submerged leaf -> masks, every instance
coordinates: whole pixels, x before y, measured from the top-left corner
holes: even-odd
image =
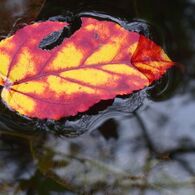
[[[134,32],[130,32],[114,22],[104,21],[100,21],[90,18],[82,18],[82,27],[70,37],[65,39],[62,44],[49,51],[38,48],[41,40],[53,32],[61,30],[68,23],[47,21],[30,25],[18,31],[15,35],[0,42],[0,75],[1,79],[0,84],[4,86],[1,96],[6,105],[21,114],[32,118],[51,119],[57,120],[63,117],[74,116],[79,112],[83,112],[89,109],[93,105],[101,100],[111,99],[119,95],[129,94],[150,85],[153,81],[159,78],[173,63],[159,46],[142,35]]]

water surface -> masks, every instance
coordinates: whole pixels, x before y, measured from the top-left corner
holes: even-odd
[[[100,12],[121,20],[129,20],[130,28],[148,36],[164,48],[173,61],[178,62],[176,67],[172,69],[160,80],[154,84],[151,88],[143,90],[125,98],[117,98],[113,101],[104,102],[92,111],[71,119],[55,124],[51,121],[39,121],[33,122],[10,113],[2,104],[0,107],[1,111],[0,116],[1,127],[0,132],[0,194],[7,194],[77,194],[144,195],[167,195],[171,194],[184,195],[195,195],[195,167],[194,163],[195,159],[195,53],[195,2],[191,0],[160,1],[150,0],[124,0],[107,2],[103,1],[82,1],[48,0],[39,15],[35,20],[44,20],[53,16],[66,14],[67,10],[76,14],[82,12]]]

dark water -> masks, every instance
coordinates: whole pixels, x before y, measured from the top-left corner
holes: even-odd
[[[125,20],[129,21],[129,29],[139,32],[149,37],[164,48],[173,61],[178,62],[176,66],[167,73],[164,77],[149,88],[140,91],[128,97],[119,97],[112,101],[101,102],[88,112],[82,115],[55,123],[51,121],[33,121],[24,119],[9,111],[1,104],[0,122],[1,126],[0,133],[0,194],[30,194],[50,195],[63,194],[72,195],[76,194],[113,195],[123,194],[132,195],[170,195],[174,194],[181,195],[195,195],[195,189],[195,67],[195,0],[177,0],[173,1],[137,0],[87,1],[47,0],[40,14],[36,9],[36,14],[31,15],[32,20],[43,20],[56,15],[67,15],[67,10],[77,14],[81,12],[102,13],[121,21]],[[25,9],[25,1],[13,0]],[[21,11],[19,15],[20,18],[26,17],[26,13]],[[1,32],[2,37],[9,33]],[[19,22],[19,26],[24,25]]]

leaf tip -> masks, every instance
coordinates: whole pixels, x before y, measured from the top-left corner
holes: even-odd
[[[0,86],[3,86],[4,82],[2,78],[0,78]]]

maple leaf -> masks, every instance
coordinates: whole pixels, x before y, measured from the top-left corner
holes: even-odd
[[[62,44],[51,50],[43,50],[38,46],[42,39],[53,32],[58,31],[68,24],[63,22],[55,22],[49,21],[37,23],[27,26],[16,32],[16,34],[0,42],[0,83],[3,87],[1,95],[3,102],[11,109],[16,111],[22,115],[32,118],[47,119],[52,119],[57,120],[64,117],[73,116],[80,112],[86,111],[93,105],[101,100],[112,99],[118,95],[126,95],[150,85],[154,80],[158,79],[174,64],[160,47],[153,42],[142,35],[134,32],[129,32],[118,24],[108,21],[101,21],[91,18],[82,17],[82,27],[70,37],[65,39]]]

